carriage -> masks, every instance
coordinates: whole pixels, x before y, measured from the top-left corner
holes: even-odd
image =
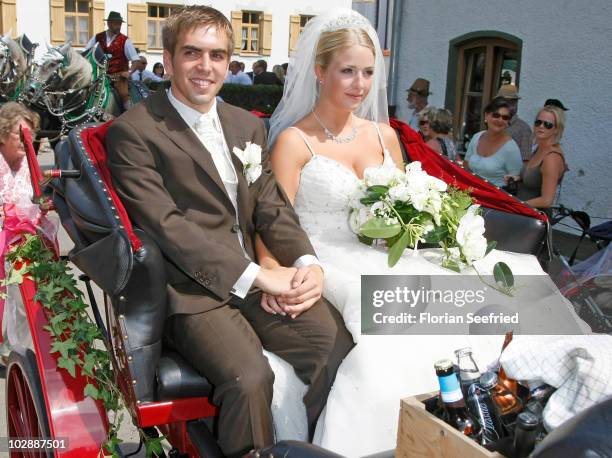
[[[68,257],[84,274],[99,338],[108,348],[110,373],[133,422],[138,428],[150,451],[161,451],[157,430],[172,444],[171,456],[222,456],[214,437],[214,418],[218,409],[208,399],[214,387],[178,354],[163,345],[163,326],[166,309],[166,280],[161,252],[150,236],[133,226],[113,187],[106,165],[105,138],[109,123],[84,125],[76,128],[55,148],[55,169],[42,176],[32,148],[28,148],[28,157],[36,195],[56,211],[64,228],[75,245]],[[71,457],[98,456],[102,450],[122,456],[116,438],[116,423],[107,416],[108,399],[103,396],[99,378],[94,379],[84,343],[74,341],[54,328],[72,320],[69,316],[60,317],[44,302],[44,297],[72,299],[75,295],[72,283],[60,283],[59,291],[49,293],[50,284],[38,281],[36,275],[26,275],[18,286],[31,338],[30,347],[13,349],[7,367],[7,404],[9,437],[50,439],[53,449],[12,452],[11,456],[46,456]],[[497,240],[501,249],[537,254],[547,253],[549,232],[546,217],[436,155],[432,155],[404,124],[394,121],[407,160],[420,160],[429,172],[457,185],[474,188],[474,196],[486,205],[487,235]],[[282,443],[263,453],[272,455],[277,451],[284,456],[335,456],[310,444]],[[91,291],[91,280],[104,292],[104,320]],[[47,260],[61,261],[53,240],[42,241],[50,255]],[[37,265],[36,259],[20,259],[21,263]],[[513,237],[519,231],[525,236]]]

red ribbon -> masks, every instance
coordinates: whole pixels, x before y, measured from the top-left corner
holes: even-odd
[[[0,247],[1,251],[0,258],[0,279],[4,279],[6,274],[5,269],[5,256],[12,245],[26,234],[36,234],[36,227],[39,221],[39,212],[37,207],[33,205],[31,208],[19,208],[12,204],[6,204],[3,206],[4,218],[2,230],[0,233]],[[5,299],[0,297],[0,331],[4,312]],[[5,293],[7,288],[2,287],[0,292]],[[0,333],[0,342],[3,341],[2,331]]]

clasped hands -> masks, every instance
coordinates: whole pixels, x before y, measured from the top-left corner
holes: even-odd
[[[268,313],[289,316],[293,319],[316,303],[321,297],[323,285],[323,269],[319,266],[314,264],[305,267],[297,268],[276,267],[272,268],[262,268],[257,277],[255,285],[262,289],[261,307]]]

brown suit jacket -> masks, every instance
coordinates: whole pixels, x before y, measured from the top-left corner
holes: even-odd
[[[170,103],[165,92],[161,90],[118,118],[109,129],[107,137],[108,164],[116,189],[134,224],[145,231],[156,241],[165,257],[168,276],[169,315],[180,313],[192,314],[209,310],[228,302],[233,286],[250,262],[244,255],[237,236],[237,223],[234,209],[210,154]],[[254,238],[256,232],[260,234],[265,244],[283,265],[290,266],[299,257],[314,251],[289,201],[272,174],[266,142],[266,132],[263,122],[248,112],[225,103],[218,103],[217,110],[230,153],[235,146],[243,150],[249,141],[262,147],[262,175],[249,186],[243,175],[243,165],[232,152],[232,159],[238,178],[238,204],[239,224],[244,237],[246,252],[255,261]]]

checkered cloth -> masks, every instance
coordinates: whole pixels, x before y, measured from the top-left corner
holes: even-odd
[[[545,383],[557,388],[549,400],[543,412],[543,420],[546,430],[551,431],[578,413],[612,395],[612,335],[587,335],[583,336],[520,336],[511,342],[501,356],[500,362],[509,377],[527,383],[532,387]]]

